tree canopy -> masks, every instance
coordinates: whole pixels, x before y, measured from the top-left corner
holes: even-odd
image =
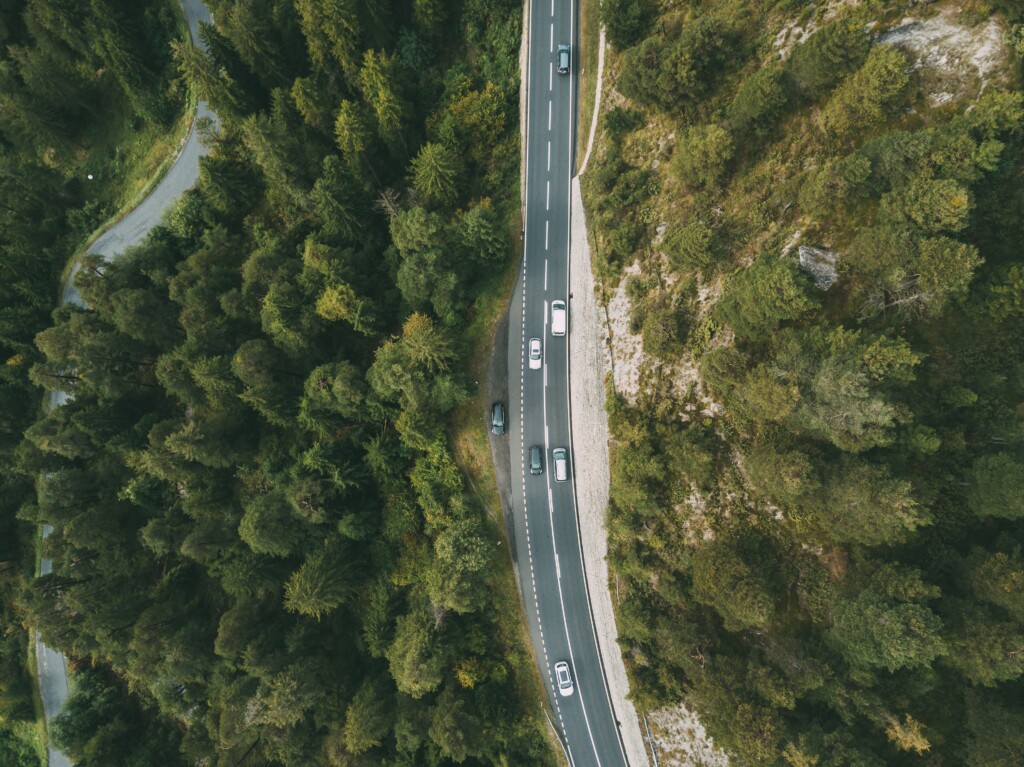
[[[975,52],[931,43],[926,54],[907,32],[940,23],[929,12],[885,0],[841,6],[781,1],[758,3],[662,3],[650,20],[639,3],[603,3],[614,54],[604,87],[616,95],[603,113],[589,166],[582,178],[600,299],[608,314],[610,454],[609,559],[621,646],[635,701],[647,710],[686,704],[735,765],[1017,764],[1024,730],[1024,608],[1021,601],[1024,478],[1021,359],[1024,352],[1024,269],[1021,265],[1024,96],[1018,78],[1024,17],[1014,2],[991,2],[969,19],[944,17],[959,32],[1007,29],[1010,41],[996,44],[1012,75],[981,79],[952,59]]]

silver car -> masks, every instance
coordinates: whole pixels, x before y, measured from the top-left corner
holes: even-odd
[[[529,342],[529,354],[528,356],[530,369],[540,369],[542,365],[542,359],[543,355],[541,339],[537,338],[531,338]]]
[[[501,402],[496,402],[492,404],[491,419],[491,433],[496,436],[500,436],[504,434],[506,425],[505,415],[505,411]]]
[[[570,672],[568,662],[562,661],[555,664],[555,674],[560,696],[567,697],[572,696],[574,692],[574,684]]]
[[[570,46],[566,44],[562,44],[558,46],[557,59],[557,70],[559,74],[568,74],[570,67]]]

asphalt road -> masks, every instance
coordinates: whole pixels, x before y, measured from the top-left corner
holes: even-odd
[[[625,767],[627,763],[606,686],[590,608],[581,549],[572,472],[566,482],[555,482],[552,455],[553,448],[567,448],[572,466],[568,365],[568,336],[556,337],[550,333],[550,302],[567,301],[571,333],[572,303],[568,294],[570,182],[574,159],[576,79],[575,8],[574,0],[531,0],[528,51],[524,264],[510,312],[508,365],[509,375],[508,430],[515,525],[515,553],[531,635],[560,733],[572,767]],[[559,695],[553,669],[558,661],[568,661],[576,690],[569,697]],[[541,370],[529,370],[526,354],[529,338],[542,338],[544,356]],[[528,452],[533,444],[544,447],[544,473],[535,477],[528,472]],[[572,44],[573,54],[569,75],[555,72],[558,45]]]
[[[183,147],[171,168],[141,203],[91,244],[87,252],[100,254],[107,260],[115,258],[129,248],[142,242],[184,192],[195,184],[199,176],[199,158],[208,152],[199,139],[196,122],[205,117],[216,121],[216,117],[208,108],[206,102],[199,102],[194,122]],[[35,639],[40,693],[47,722],[60,712],[69,694],[66,660],[62,654],[45,645],[37,634]],[[208,7],[198,0],[178,0],[188,22],[193,43],[205,48],[198,35],[199,22],[213,23]],[[63,288],[62,302],[84,306],[83,299],[73,283],[80,267],[76,264]],[[70,767],[71,763],[65,754],[50,746],[48,750],[48,767]],[[62,406],[69,398],[65,392],[51,392],[49,398],[50,407]],[[40,562],[40,576],[52,572],[52,561],[43,557]],[[52,528],[46,524],[41,532],[44,538],[52,532]]]

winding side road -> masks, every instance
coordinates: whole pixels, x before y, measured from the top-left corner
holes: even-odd
[[[115,258],[132,246],[140,244],[182,194],[193,186],[199,177],[199,159],[209,150],[201,144],[197,129],[198,121],[203,118],[217,119],[202,100],[198,105],[189,134],[174,163],[159,183],[141,203],[91,244],[86,252],[100,254],[106,261]],[[60,712],[69,694],[66,660],[62,654],[46,646],[36,633],[35,637],[39,687],[47,723]],[[199,36],[200,22],[212,23],[211,11],[199,0],[178,0],[188,23],[193,44],[205,48]],[[63,288],[61,302],[84,306],[83,299],[73,283],[80,267],[76,263]],[[71,763],[67,756],[50,745],[48,749],[48,763],[50,767],[70,767]],[[49,407],[59,407],[67,401],[68,395],[63,392],[50,392]],[[44,557],[40,562],[39,575],[52,572],[52,562]],[[53,532],[53,528],[45,524],[41,533],[44,539]]]

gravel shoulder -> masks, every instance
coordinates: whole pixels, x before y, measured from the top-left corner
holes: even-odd
[[[577,510],[592,611],[609,691],[629,763],[633,767],[646,767],[649,762],[636,708],[628,698],[629,684],[620,650],[610,587],[607,559],[607,534],[605,524],[610,485],[607,414],[605,407],[605,380],[610,368],[591,264],[585,217],[578,175],[572,182],[570,269],[571,320],[570,339],[570,390]]]
[[[512,562],[518,586],[519,577],[512,500],[512,489],[509,436],[497,437],[490,435],[489,440],[495,472],[495,479],[501,503],[502,517],[508,537]],[[495,332],[494,343],[486,384],[489,403],[500,401],[509,406],[511,402],[508,383],[509,368],[508,364],[509,332],[509,308],[507,308],[499,321]],[[518,281],[512,298],[513,302],[520,295],[521,285]],[[485,415],[489,422],[489,410]]]

